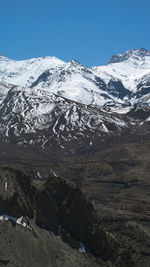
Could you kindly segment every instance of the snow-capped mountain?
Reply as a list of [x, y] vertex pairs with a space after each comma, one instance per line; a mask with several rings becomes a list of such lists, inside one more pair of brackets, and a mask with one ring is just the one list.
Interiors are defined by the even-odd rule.
[[74, 60], [70, 62], [66, 63], [54, 57], [50, 57], [36, 58], [27, 60], [15, 61], [2, 56], [0, 58], [0, 82], [4, 83], [5, 82], [20, 86], [35, 88], [50, 92], [84, 104], [88, 104], [106, 106], [115, 106], [119, 104], [128, 106], [137, 103], [147, 96], [149, 96], [150, 88], [149, 90], [150, 70], [150, 51], [142, 48], [136, 50], [129, 50], [121, 55], [119, 54], [112, 57], [107, 65], [90, 68], [82, 65], [78, 62]]
[[[20, 138], [24, 140], [27, 138], [30, 144], [40, 142], [43, 147], [46, 142], [50, 143], [53, 138], [60, 144], [61, 141], [66, 141], [77, 140], [81, 138], [90, 138], [96, 134], [97, 136], [101, 137], [104, 135], [120, 134], [122, 130], [130, 125], [130, 120], [125, 118], [121, 115], [110, 113], [103, 108], [94, 107], [78, 103], [64, 98], [44, 90], [32, 88], [19, 87], [8, 84], [0, 84], [0, 88], [3, 94], [2, 95], [0, 106], [0, 131], [1, 139], [4, 142], [14, 138], [20, 142]], [[29, 133], [30, 139], [28, 136]]]
[[112, 79], [119, 80], [121, 81], [123, 85], [126, 89], [130, 90], [131, 94], [130, 98], [131, 103], [138, 101], [138, 98], [144, 94], [144, 95], [149, 93], [149, 90], [146, 90], [146, 91], [142, 93], [142, 89], [144, 85], [148, 87], [148, 83], [147, 85], [150, 75], [150, 51], [147, 50], [143, 48], [141, 48], [137, 50], [129, 50], [125, 52], [125, 53], [121, 55], [121, 54], [114, 55], [110, 60], [107, 66], [105, 66], [93, 67], [94, 72], [99, 76], [107, 83]]
[[[93, 139], [101, 140], [104, 137], [119, 136], [126, 131], [132, 132], [134, 125], [140, 126], [145, 121], [149, 121], [149, 109], [144, 110], [144, 117], [138, 117], [139, 113], [137, 110], [140, 103], [140, 110], [143, 110], [142, 105], [149, 106], [150, 102], [150, 51], [143, 49], [137, 50], [130, 50], [121, 55], [117, 55], [113, 56], [108, 65], [90, 68], [82, 65], [78, 62], [74, 60], [70, 62], [66, 63], [54, 57], [47, 57], [20, 61], [16, 61], [0, 56], [0, 132], [1, 142], [7, 142], [12, 141], [16, 143], [40, 144], [43, 149], [47, 146], [51, 146], [53, 142], [61, 147], [64, 147], [64, 142], [69, 142], [82, 143], [83, 140], [93, 144]], [[126, 115], [117, 113], [128, 113]]]
[[[117, 85], [115, 87], [114, 81], [110, 81], [110, 83], [106, 86], [105, 82], [101, 78], [94, 74], [92, 70], [82, 65], [78, 62], [74, 60], [68, 63], [63, 62], [56, 58], [51, 57], [47, 57], [28, 60], [17, 61], [11, 60], [2, 56], [0, 59], [0, 82], [4, 83], [5, 82], [20, 86], [30, 87], [34, 88], [43, 89], [56, 94], [84, 104], [103, 105], [109, 104], [110, 105], [114, 105], [117, 103], [123, 103], [122, 99], [129, 91], [124, 88], [120, 81], [117, 81]], [[120, 90], [118, 92], [118, 85]]]
[[30, 87], [32, 84], [41, 74], [47, 70], [55, 71], [57, 72], [58, 67], [66, 63], [54, 57], [51, 57], [33, 58], [34, 59], [16, 61], [5, 57], [4, 56], [0, 56], [0, 82], [10, 83], [16, 85]]

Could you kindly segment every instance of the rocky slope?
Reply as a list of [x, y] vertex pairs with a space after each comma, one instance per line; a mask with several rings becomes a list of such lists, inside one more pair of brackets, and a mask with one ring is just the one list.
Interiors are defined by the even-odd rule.
[[13, 146], [13, 149], [25, 156], [26, 153], [24, 149], [28, 148], [27, 156], [31, 155], [33, 150], [34, 156], [37, 149], [40, 154], [42, 153], [46, 155], [50, 158], [55, 155], [55, 158], [65, 156], [92, 153], [104, 145], [111, 142], [119, 142], [123, 139], [129, 140], [127, 139], [141, 138], [149, 135], [149, 107], [142, 104], [131, 106], [130, 111], [125, 114], [117, 114], [121, 112], [122, 107], [114, 107], [113, 110], [108, 107], [92, 106], [79, 103], [59, 96], [40, 89], [21, 87], [0, 83], [0, 91], [1, 95], [0, 108], [0, 143], [3, 147], [4, 152], [3, 157], [10, 155], [12, 158], [11, 146], [17, 144], [18, 148]]
[[[0, 246], [0, 263], [4, 265], [13, 266], [18, 266], [22, 261], [22, 266], [30, 266], [32, 261], [34, 267], [37, 260], [39, 261], [36, 266], [40, 266], [41, 262], [45, 260], [44, 266], [54, 266], [56, 260], [53, 260], [52, 264], [48, 262], [48, 258], [52, 260], [52, 256], [47, 256], [48, 249], [45, 247], [51, 241], [54, 247], [59, 245], [60, 249], [63, 243], [62, 240], [68, 243], [72, 248], [99, 256], [99, 261], [96, 266], [106, 266], [106, 261], [114, 262], [114, 266], [122, 266], [121, 263], [125, 266], [132, 266], [133, 261], [129, 253], [114, 236], [105, 231], [92, 203], [87, 200], [79, 188], [57, 177], [50, 176], [46, 181], [34, 180], [21, 171], [6, 167], [2, 167], [0, 173], [0, 204], [0, 230], [8, 228], [9, 234], [9, 245], [7, 248], [3, 239]], [[46, 250], [42, 249], [46, 257], [46, 259], [36, 257], [33, 262], [34, 255], [30, 255], [30, 262], [27, 263], [24, 256], [22, 258], [21, 254], [13, 248], [17, 257], [16, 259], [8, 254], [10, 254], [9, 250], [12, 246], [17, 246], [16, 240], [20, 243], [25, 242], [25, 232], [31, 242], [36, 244], [32, 249], [32, 253], [34, 254], [39, 246], [40, 249], [40, 238]], [[56, 242], [54, 238], [51, 237], [49, 241], [40, 234], [40, 228], [44, 229], [60, 236], [60, 242]], [[15, 228], [18, 227], [15, 237], [8, 221], [12, 222]], [[4, 258], [5, 252], [5, 248], [8, 253], [7, 258]], [[0, 231], [0, 233], [2, 240], [4, 237]], [[27, 248], [24, 253], [28, 255]], [[124, 262], [124, 254], [126, 254], [126, 258]], [[64, 261], [66, 256], [64, 252]], [[18, 234], [20, 231], [20, 239]], [[14, 236], [14, 241], [11, 237]], [[23, 220], [27, 222], [22, 223]], [[87, 260], [85, 256], [85, 262]]]
[[64, 143], [73, 142], [79, 143], [84, 137], [92, 144], [92, 135], [102, 138], [103, 136], [120, 135], [123, 130], [132, 126], [133, 120], [125, 116], [110, 112], [102, 107], [93, 107], [75, 102], [45, 91], [32, 88], [26, 88], [14, 86], [7, 84], [0, 84], [1, 97], [0, 110], [0, 128], [1, 142], [14, 141], [19, 144], [22, 142], [31, 145], [36, 145], [38, 144], [43, 148], [52, 144], [54, 139], [56, 144], [60, 147], [64, 148]]

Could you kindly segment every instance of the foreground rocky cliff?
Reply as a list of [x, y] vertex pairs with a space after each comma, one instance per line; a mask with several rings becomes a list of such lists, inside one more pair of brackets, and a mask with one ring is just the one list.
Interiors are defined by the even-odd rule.
[[[107, 232], [102, 224], [92, 203], [87, 200], [79, 188], [71, 184], [60, 178], [52, 176], [45, 180], [34, 180], [22, 171], [6, 167], [2, 167], [0, 171], [0, 235], [1, 239], [0, 252], [0, 261], [1, 265], [14, 266], [32, 266], [44, 266], [70, 266], [69, 263], [73, 266], [89, 266], [91, 261], [93, 266], [108, 266], [112, 263], [116, 266], [133, 266], [133, 262], [130, 254], [114, 236]], [[39, 257], [38, 249], [44, 256]], [[73, 260], [68, 259], [69, 253]], [[83, 256], [82, 251], [86, 251]], [[54, 259], [54, 254], [57, 257]], [[62, 261], [66, 262], [63, 265]], [[23, 218], [17, 219], [23, 216]]]

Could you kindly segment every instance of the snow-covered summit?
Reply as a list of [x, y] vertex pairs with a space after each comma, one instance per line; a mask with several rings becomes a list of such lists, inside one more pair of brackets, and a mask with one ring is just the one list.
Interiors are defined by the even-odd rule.
[[111, 79], [120, 80], [126, 89], [130, 90], [134, 94], [139, 90], [138, 85], [140, 81], [145, 75], [150, 76], [150, 51], [143, 48], [141, 48], [137, 50], [128, 50], [123, 54], [122, 55], [118, 54], [112, 57], [107, 66], [103, 66], [95, 67], [92, 68], [95, 73], [96, 74], [102, 78], [107, 84]]
[[24, 60], [18, 60], [20, 61], [10, 59], [6, 57], [2, 56], [1, 58], [0, 56], [0, 82], [4, 82], [13, 84], [21, 86], [26, 86], [30, 87], [30, 86], [34, 80], [38, 78], [45, 70], [57, 70], [58, 67], [63, 65], [65, 62], [55, 57], [48, 57], [50, 56], [44, 57], [35, 58]]
[[150, 56], [150, 50], [148, 50], [144, 48], [140, 48], [136, 50], [135, 49], [131, 49], [124, 52], [126, 53], [122, 54], [119, 54], [113, 55], [108, 63], [109, 64], [114, 63], [118, 63], [126, 60], [132, 57], [133, 58], [137, 59], [138, 61], [141, 57], [142, 58], [146, 56]]

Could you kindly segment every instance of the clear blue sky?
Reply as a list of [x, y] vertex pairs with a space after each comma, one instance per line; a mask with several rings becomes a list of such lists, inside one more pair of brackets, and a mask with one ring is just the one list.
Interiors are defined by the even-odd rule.
[[57, 57], [65, 61], [69, 61], [75, 59], [84, 64], [89, 66], [105, 64], [107, 63], [112, 54], [123, 52], [128, 49], [135, 49], [142, 47], [150, 49], [150, 0], [136, 0], [76, 0], [0, 0], [0, 53], [14, 59], [21, 59], [48, 55]]

